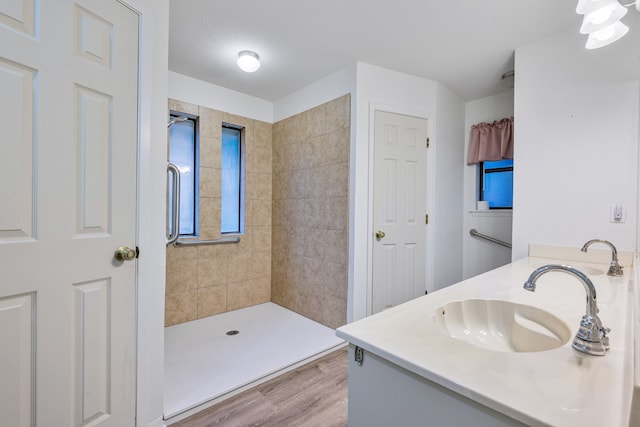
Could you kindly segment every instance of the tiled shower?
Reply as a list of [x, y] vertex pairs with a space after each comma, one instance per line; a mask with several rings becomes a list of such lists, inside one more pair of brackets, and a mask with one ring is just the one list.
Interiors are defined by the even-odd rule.
[[209, 246], [177, 247], [169, 246], [167, 250], [167, 263], [165, 317], [165, 327], [269, 301], [271, 297], [271, 229], [272, 124], [267, 123], [228, 114], [200, 106], [169, 100], [169, 109], [199, 117], [199, 238], [203, 240], [220, 238], [220, 216], [221, 178], [220, 153], [222, 122], [244, 127], [246, 182], [245, 233], [241, 237], [241, 243]]
[[350, 113], [350, 96], [346, 95], [312, 109], [272, 124], [170, 99], [168, 109], [199, 117], [200, 156], [199, 169], [199, 239], [220, 238], [220, 149], [222, 123], [243, 126], [245, 150], [245, 231], [239, 243], [209, 246], [168, 247], [165, 310], [165, 327], [270, 301], [274, 302], [334, 329], [346, 323], [347, 299]]

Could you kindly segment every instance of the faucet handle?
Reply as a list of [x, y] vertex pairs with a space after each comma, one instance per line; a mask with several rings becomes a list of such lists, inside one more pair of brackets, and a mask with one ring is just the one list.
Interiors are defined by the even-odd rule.
[[610, 331], [610, 329], [602, 326], [600, 319], [596, 316], [584, 315], [581, 320], [579, 329], [576, 336], [583, 340], [591, 342], [598, 342], [602, 341], [606, 339], [608, 344], [608, 339], [607, 335]]
[[599, 317], [585, 316], [581, 319], [580, 327], [574, 339], [572, 346], [574, 349], [587, 354], [599, 356], [603, 356], [610, 347], [608, 334], [610, 329], [602, 326]]
[[609, 341], [609, 337], [606, 335], [611, 331], [610, 328], [603, 327], [601, 330], [602, 336], [601, 342], [606, 351], [607, 350], [610, 348]]
[[577, 331], [577, 336], [584, 340], [592, 342], [599, 340], [601, 336], [602, 332], [600, 327], [596, 323], [594, 317], [585, 315], [581, 318], [579, 330]]
[[623, 276], [623, 268], [617, 261], [613, 262], [612, 262], [607, 273], [607, 275], [612, 276]]

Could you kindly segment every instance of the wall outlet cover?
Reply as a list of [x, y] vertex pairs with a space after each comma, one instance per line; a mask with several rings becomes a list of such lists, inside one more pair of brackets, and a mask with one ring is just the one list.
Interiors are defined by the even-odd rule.
[[626, 223], [626, 205], [620, 204], [615, 204], [610, 206], [610, 212], [609, 221], [612, 223]]

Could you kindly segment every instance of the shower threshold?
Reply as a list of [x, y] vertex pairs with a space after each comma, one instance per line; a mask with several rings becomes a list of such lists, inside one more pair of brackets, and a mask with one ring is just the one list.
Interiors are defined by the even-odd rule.
[[164, 414], [167, 424], [171, 424], [243, 391], [346, 345], [344, 341], [335, 336], [336, 331], [273, 303], [266, 303], [165, 328]]

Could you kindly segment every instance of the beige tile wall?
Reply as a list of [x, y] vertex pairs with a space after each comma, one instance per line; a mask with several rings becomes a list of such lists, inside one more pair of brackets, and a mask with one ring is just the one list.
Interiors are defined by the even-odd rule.
[[335, 328], [346, 323], [347, 301], [349, 183], [350, 115], [350, 95], [345, 96], [273, 124], [273, 217], [272, 240], [272, 301], [330, 327]]
[[172, 325], [269, 301], [271, 297], [272, 155], [272, 124], [254, 120], [174, 100], [169, 100], [169, 109], [199, 116], [200, 146], [199, 190], [200, 194], [199, 219], [200, 240], [220, 238], [220, 152], [222, 122], [244, 127], [246, 182], [245, 197], [245, 232], [238, 244], [190, 247], [167, 247], [167, 262], [165, 314], [165, 326]]

